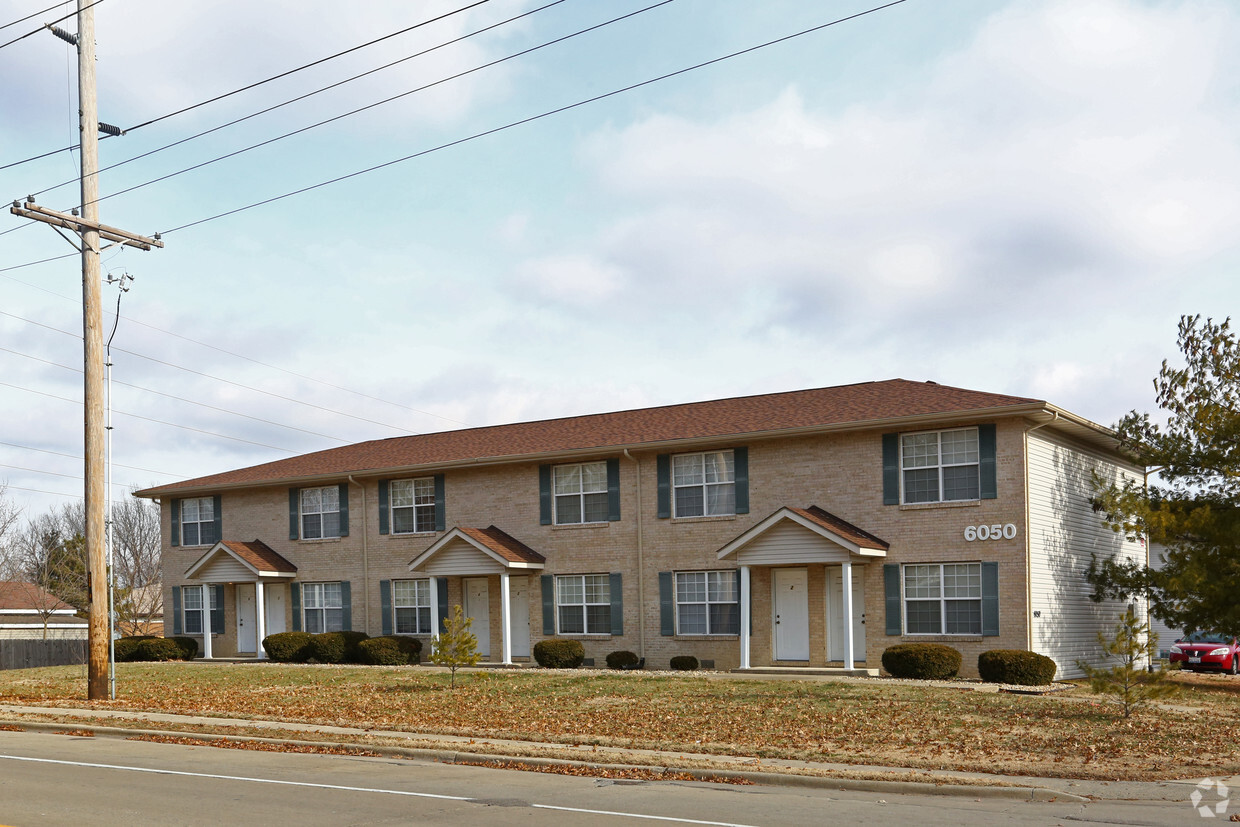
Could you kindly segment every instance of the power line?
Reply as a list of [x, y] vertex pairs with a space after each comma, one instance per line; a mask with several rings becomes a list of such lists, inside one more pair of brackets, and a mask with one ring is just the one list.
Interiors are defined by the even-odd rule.
[[[17, 449], [43, 453], [55, 456], [79, 460], [84, 459], [84, 456], [80, 454], [72, 454], [45, 449], [5, 442], [0, 442], [0, 446], [8, 447]], [[183, 475], [160, 471], [139, 467], [126, 465], [116, 462], [114, 466], [163, 476], [179, 477]]]
[[[81, 480], [83, 475], [67, 474], [63, 473], [11, 465], [4, 464], [0, 464], [0, 468], [5, 468], [32, 473]], [[111, 483], [115, 487], [119, 487], [126, 490], [129, 486], [122, 483]]]
[[466, 143], [628, 92], [800, 37], [901, 4], [908, 0], [893, 0], [888, 3], [753, 46], [570, 104], [395, 159], [230, 210], [180, 225], [160, 233], [166, 235], [263, 206], [393, 166], [439, 151]]
[[[186, 143], [325, 92], [457, 43], [560, 4], [567, 0], [554, 0], [549, 3], [482, 28], [367, 71], [293, 98], [165, 145], [101, 168], [100, 173], [114, 169]], [[77, 178], [32, 193], [37, 196], [77, 183]]]
[[6, 267], [0, 268], [0, 273], [11, 271], [50, 262], [78, 256], [80, 254], [75, 252], [43, 259], [19, 265], [14, 265]]
[[37, 489], [12, 485], [5, 483], [3, 487], [7, 490], [23, 491], [27, 492], [45, 494], [70, 499], [82, 499], [82, 494], [68, 494], [60, 492], [54, 492], [41, 489]]
[[[78, 15], [79, 11], [83, 11], [87, 9], [92, 8], [102, 2], [104, 0], [95, 0], [95, 2], [89, 4], [71, 13], [52, 21], [44, 26], [34, 30], [13, 40], [0, 44], [0, 49], [4, 48], [43, 31], [48, 27], [56, 23], [61, 22], [70, 18]], [[29, 17], [33, 17], [56, 8], [56, 5], [42, 12], [39, 12]], [[19, 20], [14, 22], [23, 22]], [[9, 26], [14, 24], [5, 24]], [[26, 20], [30, 18], [22, 18]], [[56, 150], [58, 152], [64, 150]], [[0, 169], [4, 169], [1, 166]]]
[[62, 3], [57, 3], [49, 7], [38, 12], [33, 13], [22, 18], [0, 26], [0, 30], [4, 29], [46, 13], [53, 11], [64, 4]]

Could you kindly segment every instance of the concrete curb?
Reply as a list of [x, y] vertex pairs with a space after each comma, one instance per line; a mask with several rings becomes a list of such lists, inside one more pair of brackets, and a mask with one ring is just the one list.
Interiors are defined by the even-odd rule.
[[46, 733], [91, 732], [95, 737], [126, 738], [153, 736], [185, 738], [206, 742], [216, 741], [251, 742], [278, 745], [286, 744], [336, 750], [343, 749], [364, 750], [378, 755], [426, 760], [444, 763], [484, 766], [490, 763], [499, 763], [516, 768], [567, 767], [618, 772], [636, 769], [683, 774], [704, 782], [726, 779], [744, 780], [757, 785], [916, 795], [932, 795], [1036, 801], [1060, 801], [1089, 802], [1090, 798], [1057, 790], [1037, 787], [967, 785], [916, 781], [892, 781], [792, 774], [757, 771], [680, 767], [670, 764], [618, 764], [577, 760], [496, 754], [443, 749], [386, 746], [347, 742], [298, 740], [255, 736], [244, 736], [170, 730], [152, 730], [71, 723], [33, 722], [5, 719], [0, 723], [27, 731]]

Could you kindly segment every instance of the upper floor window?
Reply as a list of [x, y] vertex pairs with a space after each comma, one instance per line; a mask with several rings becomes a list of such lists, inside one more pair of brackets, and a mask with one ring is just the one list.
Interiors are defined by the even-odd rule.
[[674, 517], [682, 517], [736, 514], [735, 469], [734, 451], [729, 450], [672, 456], [672, 472]]
[[436, 527], [436, 494], [433, 476], [415, 479], [390, 481], [389, 491], [392, 525], [392, 534], [427, 532], [433, 532]]
[[181, 541], [183, 546], [211, 545], [218, 541], [215, 529], [214, 497], [180, 499], [180, 510]]
[[610, 634], [612, 629], [611, 612], [610, 574], [591, 574], [587, 575], [562, 575], [555, 578], [558, 630], [559, 634]]
[[433, 633], [431, 618], [430, 587], [430, 579], [398, 580], [392, 582], [393, 593], [394, 629], [396, 634], [415, 635], [428, 635]]
[[604, 522], [608, 520], [609, 515], [607, 466], [605, 461], [554, 466], [553, 471], [554, 499], [554, 524], [570, 524]]
[[903, 503], [924, 503], [971, 500], [979, 499], [980, 495], [978, 428], [959, 429], [901, 435], [901, 451], [900, 456], [903, 490]]
[[302, 488], [300, 492], [301, 538], [308, 539], [331, 538], [340, 536], [340, 504], [339, 497], [340, 491], [337, 485], [317, 488]]
[[904, 578], [905, 628], [907, 634], [982, 634], [982, 575], [980, 563], [904, 565]]
[[302, 586], [305, 624], [305, 630], [309, 633], [335, 632], [343, 630], [343, 596], [340, 582], [326, 582], [322, 583], [307, 583]]

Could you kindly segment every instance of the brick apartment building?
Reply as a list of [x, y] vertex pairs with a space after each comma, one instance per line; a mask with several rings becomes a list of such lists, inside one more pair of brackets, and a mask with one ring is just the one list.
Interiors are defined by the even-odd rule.
[[1111, 627], [1124, 605], [1091, 602], [1083, 575], [1092, 555], [1145, 559], [1145, 548], [1111, 533], [1090, 506], [1093, 477], [1140, 479], [1144, 471], [1119, 452], [1112, 431], [1043, 401], [899, 379], [371, 441], [139, 491], [161, 503], [165, 588], [173, 633], [203, 636], [207, 656], [263, 655], [262, 638], [277, 631], [352, 629], [428, 637], [451, 605], [461, 604], [488, 661], [528, 662], [533, 643], [551, 636], [576, 636], [599, 664], [609, 651], [634, 650], [649, 668], [666, 668], [671, 657], [688, 653], [719, 669], [780, 666], [877, 668], [884, 648], [907, 641], [945, 642], [964, 653], [964, 674], [976, 673], [976, 655], [991, 648], [1028, 648], [1056, 659], [1062, 677], [1076, 674], [1076, 660], [1097, 658], [1097, 631]]

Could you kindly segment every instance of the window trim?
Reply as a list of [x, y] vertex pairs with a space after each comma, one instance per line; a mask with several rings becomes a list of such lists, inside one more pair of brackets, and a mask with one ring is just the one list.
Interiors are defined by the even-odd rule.
[[[593, 525], [604, 524], [610, 521], [610, 491], [606, 460], [599, 460], [553, 465], [551, 471], [552, 525]], [[557, 489], [557, 476], [560, 469], [580, 468], [578, 491], [560, 494]], [[580, 519], [576, 521], [564, 521], [560, 519], [560, 498], [578, 497]], [[584, 491], [584, 467], [589, 466], [602, 466], [602, 490]], [[602, 519], [586, 520], [586, 497], [602, 495], [604, 507]]]
[[[181, 547], [190, 547], [211, 546], [218, 542], [219, 537], [205, 543], [202, 539], [204, 525], [209, 525], [211, 533], [214, 534], [215, 522], [215, 499], [212, 495], [203, 497], [182, 498], [177, 501], [180, 512], [178, 516], [180, 541]], [[185, 520], [185, 505], [190, 502], [198, 503], [199, 516], [197, 520], [189, 521]], [[197, 542], [192, 543], [186, 542], [186, 527], [191, 525], [197, 526]], [[202, 506], [204, 502], [209, 506], [211, 516], [206, 519], [202, 519]]]
[[[900, 583], [902, 635], [912, 637], [982, 637], [985, 628], [984, 605], [985, 587], [983, 581], [983, 565], [981, 561], [948, 561], [944, 562], [922, 562], [902, 564], [900, 570]], [[948, 566], [968, 566], [976, 568], [977, 584], [977, 597], [946, 597], [944, 585], [944, 569]], [[908, 614], [908, 605], [911, 600], [921, 602], [937, 601], [939, 605], [939, 616], [940, 632], [915, 632], [910, 629]], [[932, 567], [938, 569], [938, 597], [907, 597], [907, 571], [913, 567]], [[947, 606], [949, 602], [967, 602], [976, 602], [977, 608], [977, 631], [947, 631]]]
[[[301, 596], [303, 629], [310, 634], [325, 632], [344, 631], [344, 608], [343, 581], [323, 581], [301, 584]], [[337, 594], [340, 601], [338, 605], [330, 606], [326, 604], [326, 600], [322, 606], [309, 606], [311, 592], [318, 592], [321, 600], [326, 593], [325, 587], [333, 584], [337, 585]], [[310, 612], [322, 612], [322, 632], [311, 632], [309, 620]], [[328, 617], [327, 612], [336, 609], [340, 614], [341, 629], [329, 629], [327, 621]]]
[[[434, 618], [430, 617], [431, 605], [430, 582], [429, 578], [409, 578], [392, 581], [392, 626], [393, 634], [399, 635], [428, 636], [433, 634]], [[398, 609], [412, 609], [414, 613], [414, 631], [401, 631]], [[414, 591], [412, 604], [406, 606], [400, 605], [398, 584], [413, 584]], [[426, 590], [426, 602], [424, 606], [418, 603], [417, 584], [425, 584]], [[424, 630], [420, 623], [422, 609], [426, 610], [428, 621]]]
[[[736, 449], [707, 450], [670, 455], [669, 466], [669, 483], [671, 514], [672, 519], [691, 519], [709, 517], [723, 517], [734, 516], [738, 513], [736, 495], [737, 490], [736, 457]], [[730, 454], [732, 458], [732, 471], [731, 480], [724, 482], [707, 482], [705, 472], [705, 458], [706, 454]], [[676, 484], [676, 470], [677, 460], [690, 457], [700, 457], [701, 483]], [[732, 486], [732, 507], [730, 511], [713, 513], [708, 512], [709, 497], [707, 496], [709, 487]], [[700, 488], [702, 493], [702, 514], [679, 514], [678, 490]]]
[[[899, 489], [899, 501], [901, 505], [933, 505], [980, 502], [982, 498], [982, 443], [980, 426], [970, 426], [903, 432], [898, 434], [896, 447]], [[978, 460], [972, 463], [956, 463], [944, 464], [942, 456], [942, 434], [964, 431], [973, 431]], [[944, 499], [944, 485], [943, 472], [945, 468], [959, 468], [973, 466], [976, 472], [978, 496], [972, 498]], [[936, 434], [936, 465], [905, 468], [904, 440], [909, 437], [923, 436], [929, 434]], [[938, 499], [913, 502], [908, 500], [906, 488], [906, 471], [927, 470], [931, 468], [937, 469], [937, 478]]]
[[[182, 629], [187, 636], [198, 636], [203, 635], [210, 630], [210, 613], [219, 610], [217, 591], [208, 584], [181, 586], [181, 614]], [[200, 631], [189, 631], [188, 619], [191, 613], [200, 617]], [[199, 605], [196, 609], [187, 606], [189, 594], [198, 594]], [[209, 595], [205, 613], [202, 596], [204, 592]]]
[[[696, 638], [725, 636], [740, 637], [740, 596], [737, 582], [737, 570], [733, 569], [715, 570], [673, 571], [672, 585], [674, 612], [674, 632], [676, 636], [692, 637]], [[706, 622], [707, 630], [703, 632], [687, 632], [682, 630], [680, 609], [682, 605], [701, 605], [706, 607]], [[701, 601], [680, 601], [680, 579], [682, 575], [699, 575], [705, 575], [705, 599]], [[736, 606], [736, 631], [717, 631], [711, 628], [711, 606]], [[734, 600], [728, 601], [710, 600], [710, 585], [711, 575], [728, 576], [732, 584]]]
[[[434, 475], [425, 477], [405, 478], [388, 481], [388, 504], [390, 533], [395, 536], [405, 536], [416, 534], [435, 533], [437, 521], [436, 516], [437, 501]], [[408, 506], [394, 506], [393, 486], [408, 482], [412, 487], [412, 504]], [[397, 531], [396, 509], [412, 509], [414, 530], [410, 531]], [[418, 495], [418, 483], [429, 484], [429, 502], [418, 502], [419, 496], [426, 497], [425, 493]], [[429, 524], [424, 528], [423, 521], [418, 519], [418, 510], [430, 506]]]
[[[300, 539], [305, 540], [339, 539], [344, 536], [341, 530], [341, 518], [342, 510], [340, 500], [340, 487], [335, 485], [305, 487], [298, 489], [298, 523]], [[306, 494], [311, 491], [333, 491], [337, 499], [335, 511], [321, 511], [321, 498], [319, 511], [309, 512], [305, 511], [305, 500]], [[317, 515], [320, 516], [319, 535], [315, 537], [307, 536], [305, 517]], [[329, 514], [337, 514], [336, 534], [326, 534], [323, 530], [323, 517]]]
[[[554, 593], [555, 623], [557, 635], [581, 637], [592, 636], [610, 636], [612, 628], [611, 615], [613, 603], [611, 592], [611, 573], [586, 573], [584, 574], [559, 574], [554, 576]], [[580, 607], [582, 612], [582, 632], [564, 632], [561, 613], [562, 607]], [[570, 579], [581, 580], [582, 603], [564, 603], [561, 599], [561, 582]], [[607, 589], [607, 600], [603, 603], [587, 601], [586, 578], [601, 578]], [[606, 605], [608, 614], [604, 629], [600, 631], [591, 631], [588, 608]]]

